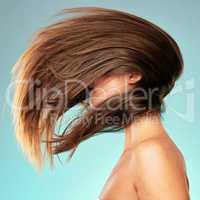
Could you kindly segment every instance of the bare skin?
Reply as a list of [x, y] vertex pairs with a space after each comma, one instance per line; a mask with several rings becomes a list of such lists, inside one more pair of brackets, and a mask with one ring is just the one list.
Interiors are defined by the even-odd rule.
[[[152, 118], [144, 117], [131, 123], [129, 126], [124, 129], [125, 136], [124, 149], [118, 161], [114, 167], [103, 188], [99, 196], [99, 200], [189, 200], [189, 189], [184, 158], [182, 154], [176, 145], [171, 139], [163, 126], [159, 115]], [[119, 94], [124, 91], [133, 87], [135, 82], [142, 77], [138, 74], [125, 74], [123, 75], [111, 75], [102, 77], [93, 84], [94, 88], [90, 97], [90, 102], [92, 106], [96, 106], [103, 100], [115, 94]]]
[[159, 119], [152, 120], [147, 118], [143, 120], [136, 125], [136, 123], [132, 123], [129, 127], [125, 129], [125, 146], [124, 150], [112, 172], [105, 184], [99, 198], [103, 200], [161, 200], [189, 200], [189, 193], [184, 159], [180, 151], [163, 128]]

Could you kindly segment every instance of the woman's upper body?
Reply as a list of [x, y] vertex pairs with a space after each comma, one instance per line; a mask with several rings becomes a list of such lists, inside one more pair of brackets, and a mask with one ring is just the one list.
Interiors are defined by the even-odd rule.
[[[101, 194], [103, 200], [133, 199], [158, 200], [189, 200], [183, 157], [176, 146], [167, 135], [161, 125], [160, 120], [152, 122], [142, 118], [141, 123], [136, 123], [135, 119], [147, 112], [161, 114], [165, 97], [171, 90], [183, 71], [183, 58], [176, 41], [165, 31], [156, 25], [136, 15], [111, 9], [91, 7], [79, 8], [65, 9], [69, 13], [87, 13], [87, 15], [68, 18], [44, 28], [37, 34], [30, 46], [21, 56], [13, 69], [13, 78], [16, 84], [13, 107], [17, 109], [12, 112], [14, 120], [17, 139], [28, 158], [38, 169], [42, 168], [46, 154], [53, 162], [53, 155], [67, 151], [72, 150], [71, 156], [79, 144], [104, 129], [111, 126], [122, 128], [126, 127], [125, 149], [117, 165], [114, 169]], [[89, 94], [89, 109], [70, 128], [66, 127], [62, 135], [55, 133], [56, 122], [73, 106], [86, 100]], [[40, 145], [46, 141], [44, 148]]]
[[[189, 184], [187, 178], [185, 163], [183, 155], [165, 131], [159, 126], [160, 122], [152, 123], [152, 120], [145, 120], [145, 122], [141, 121], [140, 125], [125, 129], [125, 146], [124, 150], [112, 172], [105, 184], [99, 198], [103, 200], [159, 200], [189, 200]], [[133, 133], [133, 128], [137, 132]], [[151, 132], [157, 130], [157, 132]], [[157, 129], [161, 128], [160, 131]]]

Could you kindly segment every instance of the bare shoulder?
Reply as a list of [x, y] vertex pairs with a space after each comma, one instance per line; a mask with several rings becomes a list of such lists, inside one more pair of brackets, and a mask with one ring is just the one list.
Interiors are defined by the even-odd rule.
[[151, 138], [144, 141], [140, 143], [133, 149], [132, 153], [134, 160], [141, 164], [144, 162], [152, 162], [153, 160], [156, 162], [165, 162], [167, 161], [174, 162], [177, 164], [183, 165], [183, 167], [185, 167], [185, 163], [184, 158], [181, 152], [177, 146], [170, 140], [165, 138], [157, 137], [155, 138]]
[[175, 185], [177, 191], [173, 194], [177, 194], [178, 189], [180, 194], [186, 194], [187, 192], [188, 185], [184, 158], [181, 152], [175, 144], [170, 139], [166, 138], [152, 138], [144, 141], [137, 145], [132, 151], [132, 158], [134, 165], [134, 180], [138, 188], [144, 188], [144, 185], [146, 185], [146, 190], [156, 190], [156, 185], [160, 185], [163, 191], [172, 193], [172, 187], [170, 190], [167, 185]]

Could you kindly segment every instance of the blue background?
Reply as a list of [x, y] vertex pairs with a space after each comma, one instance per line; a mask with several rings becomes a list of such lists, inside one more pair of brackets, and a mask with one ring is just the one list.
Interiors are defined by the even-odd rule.
[[[16, 141], [11, 116], [11, 94], [9, 94], [10, 72], [12, 67], [22, 52], [26, 49], [28, 42], [34, 33], [41, 27], [52, 23], [54, 19], [53, 15], [64, 8], [84, 6], [97, 6], [122, 10], [141, 16], [159, 25], [174, 37], [181, 49], [184, 58], [185, 64], [184, 74], [177, 82], [174, 89], [166, 99], [166, 111], [163, 122], [170, 135], [185, 156], [190, 184], [191, 200], [198, 200], [200, 195], [199, 185], [200, 175], [199, 171], [200, 167], [200, 136], [199, 132], [200, 128], [199, 90], [200, 82], [199, 76], [200, 72], [199, 50], [200, 46], [200, 27], [199, 23], [200, 15], [200, 1], [196, 0], [187, 1], [185, 0], [153, 0], [149, 1], [141, 0], [125, 0], [121, 1], [117, 0], [86, 1], [42, 0], [22, 0], [18, 1], [14, 0], [9, 0], [5, 1], [1, 0], [0, 4], [0, 104], [0, 195], [2, 200], [41, 200], [45, 199], [52, 200], [58, 199], [79, 200], [93, 200], [97, 198], [106, 180], [119, 157], [123, 148], [124, 142], [124, 133], [119, 134], [107, 133], [91, 138], [80, 145], [69, 164], [65, 163], [66, 154], [62, 154], [63, 166], [55, 156], [56, 166], [55, 170], [51, 171], [47, 163], [43, 174], [39, 175], [27, 161], [21, 151]], [[65, 115], [71, 117], [77, 110], [73, 110]]]

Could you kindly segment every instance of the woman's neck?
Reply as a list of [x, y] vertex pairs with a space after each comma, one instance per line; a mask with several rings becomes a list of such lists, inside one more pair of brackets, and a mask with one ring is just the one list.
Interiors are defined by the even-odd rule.
[[167, 134], [162, 124], [160, 115], [156, 115], [152, 116], [144, 116], [134, 121], [129, 125], [125, 128], [125, 140], [124, 151], [134, 147], [134, 146], [147, 139], [154, 138], [152, 137], [166, 136]]

